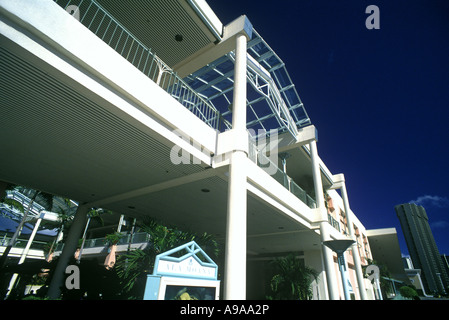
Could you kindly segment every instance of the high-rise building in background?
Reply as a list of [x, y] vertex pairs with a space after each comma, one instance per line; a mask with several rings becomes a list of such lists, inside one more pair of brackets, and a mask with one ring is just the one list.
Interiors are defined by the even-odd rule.
[[443, 262], [444, 269], [445, 269], [447, 274], [449, 275], [449, 257], [445, 254], [443, 254], [442, 253], [441, 258]]
[[427, 292], [439, 292], [446, 293], [449, 283], [449, 279], [448, 274], [444, 266], [430, 227], [427, 214], [424, 208], [415, 204], [408, 203], [395, 206], [395, 210], [400, 222], [401, 226], [412, 261], [415, 268], [420, 269], [424, 286]]

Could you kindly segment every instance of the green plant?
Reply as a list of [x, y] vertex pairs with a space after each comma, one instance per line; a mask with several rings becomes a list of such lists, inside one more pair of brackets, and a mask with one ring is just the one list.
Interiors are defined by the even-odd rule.
[[31, 280], [29, 284], [39, 286], [45, 285], [46, 281], [47, 281], [47, 277], [43, 275], [38, 274], [34, 274], [36, 275], [33, 275]]
[[23, 213], [24, 213], [24, 208], [22, 203], [14, 199], [8, 199], [10, 198], [2, 200], [2, 203], [8, 205], [10, 207], [14, 208]]
[[317, 280], [318, 272], [311, 268], [303, 265], [302, 261], [296, 258], [294, 254], [289, 254], [288, 256], [276, 259], [274, 263], [276, 274], [271, 278], [270, 285], [273, 295], [268, 297], [269, 299], [284, 300], [307, 300], [313, 296], [311, 285], [314, 280]]
[[40, 297], [31, 295], [26, 297], [25, 297], [20, 300], [61, 300], [61, 298], [53, 299], [54, 298], [44, 297]]
[[405, 298], [409, 298], [412, 299], [418, 296], [418, 293], [412, 288], [408, 286], [404, 286], [399, 289], [400, 294]]
[[191, 232], [181, 230], [175, 227], [168, 227], [151, 218], [148, 218], [139, 224], [140, 231], [146, 232], [150, 235], [149, 245], [144, 249], [137, 249], [119, 256], [115, 265], [115, 268], [123, 289], [123, 295], [137, 297], [141, 296], [141, 289], [138, 284], [146, 281], [137, 281], [146, 277], [146, 274], [152, 272], [155, 260], [157, 255], [184, 244], [193, 240], [212, 258], [216, 258], [219, 252], [218, 245], [213, 236], [205, 233], [199, 235]]
[[116, 244], [124, 237], [124, 235], [118, 232], [114, 232], [114, 233], [106, 235], [106, 239], [111, 245], [115, 245]]

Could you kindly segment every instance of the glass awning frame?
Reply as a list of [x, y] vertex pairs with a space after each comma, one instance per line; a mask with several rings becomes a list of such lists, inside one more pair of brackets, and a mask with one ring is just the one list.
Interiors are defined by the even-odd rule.
[[[247, 45], [247, 79], [248, 83], [247, 100], [247, 129], [253, 129], [252, 136], [258, 136], [263, 132], [267, 133], [274, 128], [278, 133], [289, 132], [296, 138], [299, 128], [312, 124], [308, 115], [285, 66], [285, 64], [257, 32], [253, 30], [252, 38]], [[234, 79], [234, 69], [235, 53], [233, 51], [210, 63], [183, 79], [190, 87], [220, 112], [222, 122], [219, 130], [224, 131], [232, 127], [232, 95]]]

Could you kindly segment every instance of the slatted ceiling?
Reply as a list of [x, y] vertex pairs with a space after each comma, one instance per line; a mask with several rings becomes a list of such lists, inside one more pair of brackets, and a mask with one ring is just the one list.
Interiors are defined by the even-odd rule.
[[[18, 184], [37, 183], [42, 190], [63, 195], [69, 195], [78, 200], [95, 193], [100, 198], [203, 170], [200, 166], [190, 165], [173, 165], [169, 159], [170, 147], [165, 145], [121, 119], [53, 77], [0, 47], [0, 90], [2, 96], [0, 100], [0, 180], [11, 181], [15, 176]], [[56, 176], [55, 171], [64, 173]]]
[[[29, 122], [25, 122], [28, 118], [25, 114], [22, 119], [24, 133], [30, 132], [40, 135], [60, 130], [53, 141], [56, 145], [58, 141], [66, 142], [70, 131], [71, 143], [72, 147], [77, 147], [79, 143], [84, 144], [84, 139], [93, 133], [89, 132], [94, 130], [97, 135], [97, 139], [105, 141], [105, 144], [97, 146], [93, 144], [92, 149], [106, 149], [110, 148], [109, 144], [115, 144], [121, 141], [116, 139], [112, 140], [107, 135], [112, 130], [127, 130], [119, 124], [112, 128], [114, 121], [109, 113], [99, 110], [98, 117], [104, 120], [93, 123], [90, 119], [93, 119], [91, 102], [84, 98], [74, 94], [58, 83], [41, 78], [35, 74], [35, 81], [32, 81], [11, 100], [8, 104], [15, 105], [19, 104], [28, 106], [26, 111], [35, 114], [35, 118]], [[130, 147], [137, 144], [144, 143], [144, 137], [136, 136], [133, 144], [125, 145]], [[39, 91], [43, 89], [54, 92], [58, 97], [47, 95], [40, 96]], [[13, 88], [24, 83], [14, 77], [10, 83]], [[77, 107], [69, 108], [63, 113], [60, 112], [60, 106], [68, 106], [75, 103]], [[113, 154], [112, 159], [117, 157], [121, 154]], [[78, 118], [76, 122], [71, 121], [74, 117]], [[46, 112], [39, 112], [44, 109]], [[11, 112], [11, 117], [15, 114]]]
[[[193, 54], [202, 48], [214, 42], [215, 39], [211, 32], [205, 30], [204, 26], [192, 17], [193, 10], [188, 13], [179, 0], [131, 0], [127, 1], [119, 0], [100, 0], [96, 1], [117, 20], [127, 28], [133, 35], [154, 52], [168, 65], [171, 67]], [[183, 39], [180, 43], [174, 39], [177, 34], [183, 35]]]

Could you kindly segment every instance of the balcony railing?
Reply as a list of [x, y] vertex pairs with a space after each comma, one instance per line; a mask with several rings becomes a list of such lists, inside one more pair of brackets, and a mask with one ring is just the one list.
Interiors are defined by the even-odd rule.
[[129, 31], [94, 0], [53, 0], [61, 7], [76, 18], [86, 27], [127, 60], [143, 73], [155, 82], [175, 99], [209, 126], [215, 129], [220, 129], [220, 115], [219, 111], [205, 100], [196, 92], [191, 88], [168, 66], [154, 53], [141, 42]]
[[[47, 245], [47, 242], [39, 241], [33, 241], [31, 244], [30, 249], [37, 250], [44, 250]], [[28, 242], [28, 239], [17, 239], [13, 247], [16, 248], [25, 248]], [[9, 243], [12, 237], [8, 237], [5, 233], [0, 239], [0, 246], [8, 246]]]
[[[145, 232], [139, 232], [132, 234], [126, 234], [118, 241], [117, 245], [125, 245], [139, 243], [144, 243], [149, 242], [150, 238], [149, 234]], [[110, 245], [109, 241], [104, 237], [100, 238], [86, 239], [83, 249], [98, 247], [105, 247]], [[56, 246], [55, 251], [62, 251], [64, 245], [63, 241]]]
[[341, 231], [339, 222], [328, 213], [328, 220], [329, 224], [331, 224], [334, 228], [340, 232]]
[[[7, 190], [6, 193], [6, 198], [15, 200], [22, 204], [25, 210], [27, 209], [30, 203], [32, 204], [30, 210], [30, 216], [34, 216], [39, 215], [41, 211], [45, 210], [45, 208], [36, 202], [31, 202], [31, 199], [20, 192], [16, 190]], [[21, 219], [23, 215], [23, 213], [19, 212], [13, 208], [8, 208], [8, 209], [11, 213], [15, 213], [17, 217], [13, 218], [14, 220]]]
[[[125, 235], [118, 241], [117, 245], [122, 245], [132, 243], [143, 243], [148, 242], [150, 237], [148, 233], [143, 232], [141, 233], [136, 233], [132, 235], [130, 234]], [[110, 244], [106, 238], [95, 238], [93, 239], [88, 239], [85, 241], [84, 248], [102, 247], [105, 246], [110, 245]]]
[[[257, 149], [256, 145], [253, 142], [249, 141], [249, 158], [260, 167], [274, 178], [278, 182], [282, 185], [304, 203], [311, 209], [316, 208], [316, 202], [300, 187], [284, 172], [265, 155]], [[338, 221], [328, 214], [328, 221], [330, 225], [340, 232], [341, 232], [340, 225]]]
[[310, 208], [316, 208], [316, 202], [284, 172], [265, 155], [261, 152], [259, 152], [255, 144], [250, 141], [249, 144], [249, 158], [261, 168], [269, 174], [278, 182], [293, 194]]

